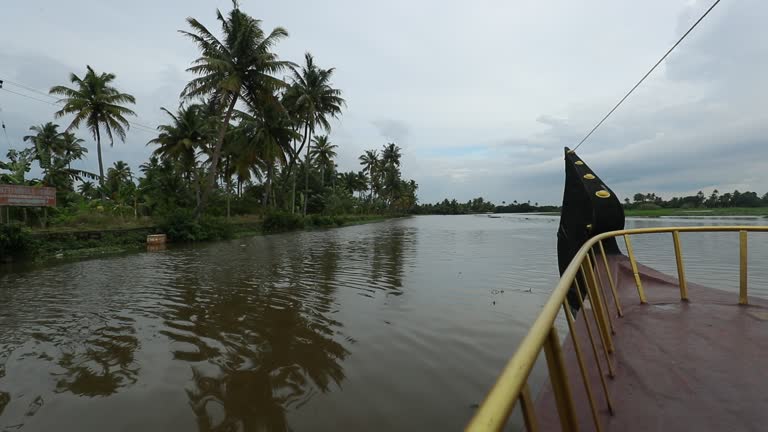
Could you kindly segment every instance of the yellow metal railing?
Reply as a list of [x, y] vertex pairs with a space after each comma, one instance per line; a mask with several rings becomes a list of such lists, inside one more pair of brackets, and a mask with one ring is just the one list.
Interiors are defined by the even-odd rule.
[[[533, 400], [528, 385], [528, 378], [540, 352], [544, 350], [553, 392], [562, 429], [569, 431], [578, 431], [578, 423], [569, 381], [567, 377], [560, 341], [554, 326], [559, 310], [563, 307], [574, 349], [581, 377], [590, 406], [591, 414], [596, 431], [600, 431], [601, 427], [584, 357], [575, 332], [575, 321], [565, 297], [573, 284], [591, 304], [592, 321], [596, 326], [597, 338], [593, 337], [593, 333], [582, 296], [578, 296], [585, 325], [591, 345], [591, 351], [599, 373], [603, 392], [609, 412], [614, 414], [605, 379], [606, 372], [609, 377], [613, 377], [614, 371], [610, 353], [614, 350], [612, 335], [613, 325], [607, 305], [604, 282], [597, 267], [598, 260], [596, 254], [600, 253], [618, 317], [623, 315], [615, 283], [611, 274], [602, 241], [609, 238], [623, 237], [637, 288], [640, 304], [647, 302], [630, 238], [634, 235], [658, 233], [672, 233], [678, 275], [681, 301], [688, 301], [688, 296], [680, 240], [680, 232], [739, 232], [740, 267], [739, 304], [748, 305], [747, 274], [747, 244], [748, 232], [768, 232], [768, 226], [696, 226], [692, 227], [668, 227], [633, 229], [608, 232], [593, 237], [582, 246], [564, 272], [554, 290], [527, 334], [506, 366], [467, 427], [467, 431], [489, 431], [502, 430], [519, 399], [524, 422], [529, 432], [538, 430]], [[601, 345], [608, 371], [603, 371], [599, 357], [597, 342]]]

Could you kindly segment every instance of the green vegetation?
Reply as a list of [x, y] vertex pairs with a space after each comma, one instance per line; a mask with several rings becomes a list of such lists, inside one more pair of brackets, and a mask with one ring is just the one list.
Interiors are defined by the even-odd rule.
[[[30, 128], [31, 134], [23, 139], [30, 146], [22, 150], [10, 150], [0, 164], [0, 183], [56, 187], [57, 207], [49, 209], [15, 207], [1, 211], [0, 223], [15, 222], [32, 229], [32, 236], [50, 244], [33, 250], [51, 252], [88, 245], [82, 239], [56, 240], [47, 234], [125, 229], [162, 230], [174, 241], [196, 241], [228, 238], [244, 233], [277, 232], [304, 227], [324, 227], [414, 212], [418, 184], [401, 176], [401, 148], [394, 143], [383, 144], [380, 151], [368, 150], [361, 158], [362, 171], [339, 172], [334, 160], [338, 148], [331, 136], [332, 120], [341, 116], [345, 101], [340, 90], [333, 85], [334, 68], [324, 68], [307, 52], [301, 66], [280, 58], [274, 49], [289, 33], [280, 27], [264, 32], [261, 21], [244, 13], [235, 1], [229, 13], [216, 12], [220, 29], [209, 29], [192, 17], [187, 20], [188, 29], [180, 31], [200, 49], [188, 70], [194, 77], [181, 92], [178, 109], [161, 108], [168, 120], [148, 143], [154, 150], [150, 158], [136, 169], [123, 161], [104, 162], [102, 138], [125, 140], [131, 126], [128, 119], [136, 114], [128, 108], [136, 99], [115, 87], [116, 74], [98, 73], [88, 65], [84, 74], [68, 76], [71, 86], [53, 86], [49, 93], [61, 98], [55, 118], [66, 117], [69, 124], [65, 129], [50, 121]], [[99, 174], [71, 167], [86, 156], [90, 144], [74, 135], [84, 129], [93, 138], [98, 159]], [[42, 172], [39, 178], [26, 178], [36, 164]], [[18, 244], [7, 240], [3, 255]], [[111, 239], [123, 246], [134, 241]], [[297, 179], [304, 181], [297, 191]]]
[[8, 224], [4, 225], [0, 225], [0, 263], [4, 257], [14, 258], [22, 256], [30, 250], [31, 240], [29, 229], [18, 224]]
[[749, 191], [741, 192], [737, 190], [731, 193], [720, 194], [716, 188], [708, 197], [701, 190], [695, 195], [680, 197], [676, 197], [666, 200], [654, 193], [637, 193], [633, 195], [633, 201], [626, 197], [624, 201], [625, 215], [630, 216], [645, 216], [649, 217], [666, 216], [768, 216], [768, 192], [760, 197], [758, 193]]
[[761, 197], [758, 193], [749, 191], [741, 192], [737, 190], [731, 193], [725, 193], [721, 195], [716, 188], [708, 197], [701, 190], [695, 195], [680, 197], [676, 197], [666, 200], [654, 193], [637, 193], [633, 195], [633, 202], [628, 198], [624, 198], [624, 208], [628, 210], [687, 209], [723, 209], [768, 207], [768, 192]]
[[446, 199], [441, 202], [433, 204], [421, 204], [416, 207], [415, 213], [420, 214], [455, 215], [461, 214], [484, 213], [506, 213], [559, 212], [559, 207], [545, 205], [539, 206], [538, 202], [531, 204], [531, 201], [520, 203], [516, 200], [508, 204], [505, 200], [499, 206], [481, 197], [467, 201], [466, 203], [460, 203], [454, 199], [450, 201]]
[[731, 208], [712, 208], [708, 209], [686, 208], [668, 208], [646, 209], [625, 209], [625, 216], [644, 217], [675, 216], [759, 216], [768, 217], [768, 207], [733, 207]]

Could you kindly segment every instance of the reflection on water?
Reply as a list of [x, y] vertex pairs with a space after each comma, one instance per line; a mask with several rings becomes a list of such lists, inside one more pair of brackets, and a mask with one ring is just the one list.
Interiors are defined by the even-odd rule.
[[139, 345], [132, 326], [132, 319], [124, 318], [114, 323], [87, 327], [87, 334], [80, 328], [72, 328], [72, 326], [63, 326], [54, 333], [35, 333], [32, 338], [59, 347], [59, 356], [53, 359], [63, 372], [51, 372], [56, 378], [56, 392], [71, 392], [77, 395], [90, 396], [107, 396], [117, 392], [119, 388], [135, 383], [138, 366], [134, 360], [134, 353]]
[[[556, 218], [530, 215], [490, 219], [482, 216], [419, 217], [333, 230], [295, 233], [53, 265], [12, 268], [0, 272], [0, 430], [198, 430], [202, 431], [456, 429], [465, 423], [549, 295], [557, 279], [555, 248]], [[731, 239], [699, 240], [688, 236], [683, 243], [693, 277], [704, 277], [705, 249], [714, 243], [731, 248]], [[662, 254], [651, 254], [649, 263], [674, 272], [674, 261]], [[638, 239], [635, 246], [642, 260], [644, 250], [665, 244], [666, 240]], [[750, 243], [752, 260], [768, 258], [768, 248]], [[768, 281], [764, 275], [750, 273], [753, 281]], [[656, 224], [661, 221], [631, 221], [627, 224]]]

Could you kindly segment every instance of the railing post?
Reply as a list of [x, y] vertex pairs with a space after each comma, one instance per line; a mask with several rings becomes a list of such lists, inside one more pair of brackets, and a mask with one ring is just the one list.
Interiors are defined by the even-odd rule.
[[747, 284], [748, 274], [747, 259], [748, 261], [748, 232], [742, 229], [739, 233], [740, 241], [740, 283], [739, 304], [744, 305], [748, 305], [748, 288]]
[[680, 294], [682, 301], [688, 301], [688, 296], [687, 285], [682, 257], [680, 242], [679, 231], [673, 231], [673, 238], [679, 282]]
[[607, 316], [600, 299], [589, 255], [586, 255], [586, 262], [582, 263], [582, 273], [584, 276], [591, 306], [596, 317], [598, 328], [603, 338], [606, 349], [609, 353], [613, 353], [613, 346], [610, 327]]
[[598, 242], [599, 246], [605, 267], [610, 286], [617, 311], [618, 316], [622, 318], [623, 314], [615, 284], [612, 277], [607, 258], [603, 245], [601, 240]]
[[596, 432], [601, 432], [602, 429], [600, 423], [590, 383], [589, 383], [587, 370], [583, 358], [581, 349], [578, 342], [578, 337], [575, 332], [574, 319], [570, 310], [570, 306], [564, 301], [563, 306], [566, 317], [578, 364], [585, 391], [587, 395]]
[[533, 400], [531, 396], [528, 384], [526, 383], [523, 387], [519, 398], [523, 415], [525, 425], [528, 432], [536, 432], [539, 430], [535, 415]]
[[624, 237], [627, 251], [630, 261], [640, 300], [641, 304], [646, 304], [647, 300], [643, 289], [637, 265], [629, 236], [630, 235], [625, 234]]
[[606, 296], [602, 278], [599, 273], [596, 254], [591, 249], [587, 254], [587, 260], [592, 270], [592, 274], [595, 279], [594, 281], [605, 316], [610, 326], [611, 332], [612, 334], [616, 334], [607, 304], [607, 294]]
[[565, 364], [557, 332], [553, 326], [550, 330], [543, 347], [545, 352], [550, 377], [559, 415], [561, 427], [563, 431], [578, 431], [578, 424], [570, 386], [565, 368]]
[[[610, 413], [613, 414], [613, 409], [607, 386], [600, 361], [599, 356], [587, 314], [584, 308], [584, 303], [582, 298], [579, 294], [578, 298], [581, 309], [581, 313], [583, 317], [589, 338], [593, 354], [598, 370], [606, 402]], [[613, 376], [612, 366], [606, 350], [605, 352], [606, 361], [609, 369], [609, 375]], [[580, 291], [578, 281], [574, 279], [578, 291]]]

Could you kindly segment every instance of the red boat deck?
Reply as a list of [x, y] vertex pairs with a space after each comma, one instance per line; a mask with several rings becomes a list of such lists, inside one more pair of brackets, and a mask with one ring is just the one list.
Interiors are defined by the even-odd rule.
[[[641, 305], [627, 257], [615, 256], [611, 260], [610, 266], [615, 279], [624, 317], [618, 318], [611, 293], [604, 292], [615, 330], [613, 338], [615, 349], [610, 357], [615, 369], [615, 378], [606, 380], [615, 415], [609, 414], [582, 316], [583, 311], [588, 314], [593, 333], [596, 329], [591, 310], [581, 311], [576, 318], [579, 344], [589, 370], [589, 380], [598, 410], [599, 420], [604, 431], [762, 431], [768, 428], [768, 303], [751, 297], [749, 306], [738, 306], [738, 294], [688, 283], [689, 302], [681, 302], [677, 279], [640, 265], [641, 278], [648, 303]], [[568, 375], [581, 431], [589, 431], [595, 429], [572, 343], [569, 335], [563, 346]], [[540, 430], [561, 430], [551, 386], [547, 381], [536, 402], [536, 412]], [[599, 351], [603, 369], [607, 373], [603, 352]], [[600, 273], [607, 286], [605, 269], [601, 267]]]

